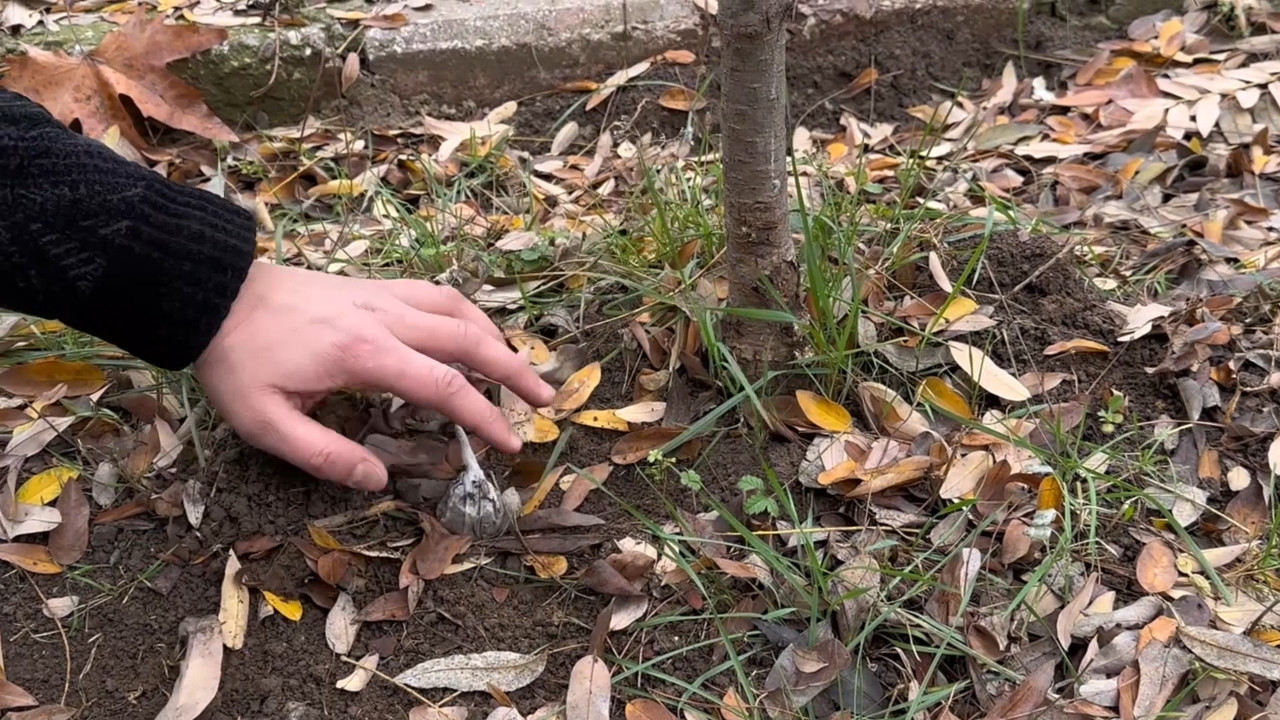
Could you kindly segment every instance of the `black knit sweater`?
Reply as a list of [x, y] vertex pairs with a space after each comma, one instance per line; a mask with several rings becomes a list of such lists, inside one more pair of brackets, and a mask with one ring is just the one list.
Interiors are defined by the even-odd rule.
[[252, 213], [207, 191], [182, 186], [125, 159], [98, 142], [70, 131], [39, 105], [19, 95], [0, 88], [0, 308], [58, 321], [112, 344], [158, 367], [177, 370], [192, 363], [218, 331], [253, 261], [256, 229]]

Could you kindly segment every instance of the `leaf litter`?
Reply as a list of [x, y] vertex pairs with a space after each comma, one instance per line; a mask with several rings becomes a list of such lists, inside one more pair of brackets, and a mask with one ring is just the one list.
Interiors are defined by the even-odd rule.
[[[1168, 436], [1169, 452], [1184, 448], [1194, 473], [1146, 490], [1145, 508], [1160, 516], [1127, 529], [1131, 580], [1148, 595], [1112, 610], [1105, 602], [1120, 578], [1052, 567], [1054, 577], [1011, 613], [1042, 612], [1057, 621], [1057, 642], [1121, 654], [1101, 674], [1054, 685], [1054, 665], [1021, 662], [1014, 676], [994, 677], [963, 661], [958, 669], [982, 680], [975, 717], [1020, 716], [1051, 702], [1085, 702], [1119, 716], [1154, 710], [1177, 689], [1191, 660], [1272, 681], [1261, 633], [1273, 623], [1266, 584], [1237, 582], [1258, 561], [1252, 544], [1271, 518], [1271, 498], [1242, 477], [1266, 472], [1240, 466], [1239, 442], [1270, 443], [1270, 470], [1279, 465], [1280, 427], [1245, 401], [1274, 389], [1273, 352], [1249, 303], [1238, 301], [1274, 270], [1274, 208], [1268, 200], [1280, 162], [1265, 128], [1276, 126], [1275, 65], [1246, 42], [1208, 42], [1204, 15], [1158, 15], [1133, 24], [1055, 87], [1044, 77], [1020, 77], [1011, 64], [978, 95], [911, 109], [921, 125], [868, 123], [849, 114], [840, 133], [796, 130], [803, 173], [855, 191], [855, 181], [895, 189], [896, 149], [931, 142], [925, 176], [940, 189], [966, 171], [989, 193], [1014, 198], [1019, 215], [1062, 224], [1086, 236], [1076, 254], [1106, 261], [1089, 269], [1091, 284], [1104, 290], [1138, 268], [1178, 269], [1194, 292], [1102, 308], [1117, 320], [1112, 336], [1063, 335], [1028, 349], [1028, 359], [1117, 355], [1153, 337], [1166, 345], [1158, 369], [1213, 390], [1185, 396], [1186, 421], [1222, 421], [1234, 446], [1211, 448], [1191, 430]], [[772, 426], [809, 442], [803, 483], [894, 531], [922, 528], [965, 545], [931, 568], [943, 585], [917, 607], [1004, 662], [1030, 641], [985, 609], [1011, 600], [985, 573], [1028, 582], [1027, 571], [1046, 559], [1046, 539], [1063, 530], [1064, 477], [1021, 448], [1095, 422], [1079, 400], [1023, 411], [1075, 377], [1016, 366], [991, 344], [1008, 323], [988, 301], [948, 278], [946, 265], [931, 251], [925, 272], [940, 290], [876, 291], [862, 302], [897, 325], [873, 324], [875, 355], [899, 370], [919, 374], [912, 383], [859, 382], [850, 401], [813, 389], [769, 400]], [[229, 555], [218, 634], [233, 650], [254, 591], [281, 616], [301, 615], [300, 593], [326, 609], [326, 638], [334, 652], [349, 653], [362, 622], [403, 622], [417, 611], [426, 584], [492, 562], [492, 552], [516, 554], [540, 578], [576, 582], [606, 598], [610, 631], [620, 632], [648, 612], [655, 588], [671, 588], [692, 605], [689, 572], [604, 552], [588, 562], [574, 555], [604, 542], [542, 532], [573, 527], [589, 515], [537, 515], [557, 488], [566, 513], [602, 498], [594, 491], [616, 467], [642, 464], [696, 421], [672, 398], [672, 373], [697, 378], [706, 349], [663, 326], [655, 310], [628, 329], [648, 362], [629, 397], [606, 408], [592, 403], [602, 381], [600, 361], [563, 362], [526, 328], [561, 390], [548, 409], [503, 405], [531, 445], [553, 444], [570, 423], [612, 432], [614, 447], [585, 477], [571, 471], [522, 493], [534, 536], [483, 543], [443, 533], [425, 517], [414, 532], [356, 548], [310, 525], [312, 550], [277, 541]], [[389, 149], [429, 145], [425, 153], [390, 151], [353, 181], [316, 169], [291, 180], [225, 177], [242, 196], [266, 206], [333, 208], [375, 186], [416, 197], [428, 176], [456, 177], [465, 163], [521, 157], [505, 145], [518, 108], [509, 103], [470, 123], [424, 117], [420, 127], [377, 135]], [[695, 158], [652, 141], [601, 137], [579, 157], [580, 126], [561, 128], [527, 178], [541, 193], [561, 200], [543, 221], [550, 230], [601, 234], [591, 213], [606, 212], [642, 162], [693, 173]], [[44, 368], [6, 375], [0, 384], [28, 414], [5, 449], [10, 458], [33, 459], [84, 419], [104, 381], [87, 368]], [[784, 642], [761, 689], [770, 713], [793, 712], [812, 702], [848, 711], [842, 676], [861, 671], [828, 640]], [[838, 557], [834, 621], [846, 639], [884, 607], [889, 559], [869, 550], [884, 539], [810, 527], [825, 553]], [[0, 558], [34, 572], [62, 572], [80, 548], [80, 507], [62, 507], [73, 478], [52, 476], [22, 498], [56, 513], [1, 507], [11, 529], [17, 516], [60, 534], [45, 545], [6, 543]], [[170, 469], [183, 449], [169, 420], [152, 416], [123, 462], [98, 464], [90, 489], [98, 507], [116, 511], [116, 487]], [[419, 215], [452, 239], [483, 239], [505, 253], [531, 252], [544, 240], [526, 219], [423, 201]], [[419, 687], [488, 691], [464, 670], [496, 670], [507, 685], [524, 688], [544, 672], [542, 655], [504, 654], [487, 667], [466, 653], [417, 665]], [[733, 536], [721, 517], [692, 522], [691, 569], [752, 590], [775, 580], [772, 569], [707, 541]], [[304, 230], [283, 256], [337, 273], [353, 269], [324, 259], [373, 238], [400, 243], [394, 223], [374, 213], [351, 238]], [[247, 146], [285, 168], [306, 145], [339, 156], [343, 132], [305, 127], [261, 132]], [[137, 514], [93, 519], [109, 525], [158, 514], [201, 526], [207, 487], [189, 480], [163, 488]], [[300, 551], [314, 574], [303, 592], [255, 578], [236, 556]], [[357, 610], [350, 585], [366, 579], [351, 563], [364, 552], [401, 562], [400, 585]], [[575, 91], [589, 93], [590, 111], [655, 66], [687, 58], [659, 55]], [[474, 294], [486, 307], [510, 309], [520, 293], [552, 287], [489, 277]], [[447, 443], [416, 446], [415, 468], [449, 476], [453, 469]], [[1165, 633], [1169, 602], [1202, 602], [1205, 621]], [[402, 405], [380, 419], [392, 434], [432, 424]], [[657, 97], [664, 108], [697, 113], [704, 99], [678, 87]], [[943, 193], [949, 209], [984, 221], [990, 208], [955, 190]], [[175, 155], [156, 167], [175, 177], [201, 177], [199, 164]], [[945, 526], [934, 524], [935, 496], [968, 504]], [[568, 279], [586, 264], [573, 244], [557, 249]], [[711, 279], [687, 290], [712, 307], [723, 300]], [[679, 460], [693, 459], [704, 445], [696, 436], [667, 454]], [[1127, 657], [1115, 643], [1129, 631], [1148, 638]], [[894, 287], [883, 267], [870, 266], [867, 287]], [[639, 717], [665, 717], [660, 705], [635, 705]], [[744, 701], [727, 689], [721, 717]], [[355, 670], [345, 690], [369, 682]], [[137, 15], [127, 32], [148, 33]], [[940, 123], [941, 140], [920, 131]], [[193, 104], [183, 122], [204, 116]], [[1190, 529], [1193, 543], [1169, 528]]]

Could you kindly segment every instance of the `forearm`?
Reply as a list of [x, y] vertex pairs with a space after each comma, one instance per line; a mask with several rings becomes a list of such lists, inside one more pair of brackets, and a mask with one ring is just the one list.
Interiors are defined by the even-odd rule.
[[0, 89], [0, 255], [0, 308], [57, 320], [113, 344], [157, 366], [176, 370], [193, 362], [217, 332], [239, 290], [254, 256], [255, 224], [250, 212], [203, 190], [181, 186], [124, 159], [100, 143], [72, 133], [38, 105], [21, 96]]

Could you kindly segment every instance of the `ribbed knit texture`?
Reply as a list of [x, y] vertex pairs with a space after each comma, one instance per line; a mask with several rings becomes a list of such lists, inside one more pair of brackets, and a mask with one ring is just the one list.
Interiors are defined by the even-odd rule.
[[181, 369], [194, 361], [221, 327], [253, 260], [256, 232], [251, 212], [201, 189], [182, 186], [121, 157], [102, 144], [70, 131], [39, 105], [18, 94], [0, 88], [0, 308], [58, 321], [112, 344], [160, 368]]

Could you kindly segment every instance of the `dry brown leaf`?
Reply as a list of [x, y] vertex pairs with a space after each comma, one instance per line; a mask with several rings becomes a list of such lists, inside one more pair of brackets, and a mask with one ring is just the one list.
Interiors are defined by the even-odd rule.
[[889, 465], [875, 468], [871, 470], [861, 470], [854, 476], [862, 482], [847, 493], [846, 497], [864, 497], [893, 488], [911, 484], [923, 479], [933, 464], [932, 458], [925, 456], [910, 456]]
[[470, 537], [451, 534], [435, 518], [427, 516], [423, 523], [427, 533], [423, 540], [414, 550], [408, 559], [413, 565], [419, 578], [428, 581], [441, 577], [457, 555], [469, 548], [472, 541]]
[[113, 126], [136, 148], [150, 147], [120, 96], [127, 96], [142, 114], [177, 129], [185, 130], [212, 140], [237, 141], [239, 137], [206, 106], [199, 91], [166, 69], [168, 64], [218, 46], [228, 38], [226, 29], [168, 24], [162, 15], [147, 21], [146, 13], [135, 12], [130, 21], [106, 36], [86, 59], [28, 46], [26, 54], [9, 58], [9, 71], [0, 84], [43, 105], [66, 126], [78, 120], [84, 135], [97, 139]]
[[[610, 458], [616, 465], [630, 465], [645, 460], [652, 451], [661, 447], [684, 433], [686, 429], [678, 427], [659, 427], [646, 428], [632, 432], [618, 439], [611, 448]], [[695, 437], [670, 453], [677, 459], [687, 459], [695, 454], [702, 443]]]
[[405, 621], [410, 617], [409, 594], [408, 588], [401, 589], [387, 593], [376, 598], [358, 612], [355, 618], [357, 622]]
[[79, 561], [88, 548], [90, 510], [88, 502], [77, 480], [72, 480], [67, 482], [59, 496], [56, 506], [61, 516], [61, 523], [51, 531], [48, 541], [50, 554], [54, 561], [64, 566], [69, 566]]
[[1050, 356], [1077, 353], [1105, 353], [1110, 352], [1110, 348], [1103, 344], [1091, 340], [1080, 338], [1076, 338], [1055, 343], [1045, 348], [1043, 355]]
[[629, 423], [645, 423], [658, 422], [664, 417], [667, 403], [663, 401], [645, 401], [622, 408], [613, 411], [615, 416]]
[[1069, 649], [1072, 641], [1072, 630], [1092, 599], [1093, 591], [1099, 578], [1098, 573], [1091, 573], [1074, 597], [1060, 611], [1056, 624], [1057, 637], [1059, 642], [1064, 649]]
[[220, 627], [222, 623], [216, 615], [185, 618], [179, 626], [179, 635], [187, 639], [185, 652], [173, 691], [165, 705], [157, 716], [155, 720], [194, 720], [201, 715], [216, 695], [220, 683], [224, 642]]
[[[591, 490], [605, 482], [613, 470], [613, 465], [609, 463], [600, 463], [584, 469], [585, 474], [574, 474], [566, 478], [569, 482], [564, 491], [560, 505], [563, 510], [576, 510], [585, 500]], [[565, 483], [563, 479], [560, 484], [563, 488]]]
[[1008, 695], [998, 700], [982, 720], [1008, 720], [1012, 718], [1027, 718], [1036, 716], [1036, 711], [1042, 708], [1053, 681], [1055, 663], [1051, 660], [1046, 660], [1027, 676], [1021, 684]]
[[233, 549], [228, 555], [221, 584], [221, 595], [219, 612], [217, 618], [221, 628], [222, 642], [232, 650], [240, 649], [244, 644], [248, 625], [250, 606], [250, 593], [239, 577], [241, 565]]
[[1190, 651], [1210, 666], [1224, 670], [1263, 677], [1274, 682], [1280, 682], [1280, 650], [1243, 635], [1203, 627], [1181, 626], [1178, 630], [1179, 638]]
[[1135, 571], [1136, 579], [1145, 590], [1152, 593], [1163, 593], [1172, 588], [1177, 579], [1176, 555], [1162, 540], [1152, 540], [1145, 545], [1137, 558]]
[[804, 390], [796, 390], [795, 396], [800, 408], [808, 420], [818, 427], [829, 432], [838, 433], [846, 432], [852, 428], [852, 418], [849, 412], [837, 403], [810, 391]]
[[863, 382], [858, 387], [858, 393], [865, 410], [880, 431], [896, 439], [912, 440], [930, 429], [927, 419], [891, 389], [881, 384], [873, 382]]
[[572, 668], [569, 679], [565, 708], [565, 720], [609, 720], [609, 713], [611, 702], [611, 672], [603, 660], [593, 655], [587, 655], [579, 660]]
[[641, 594], [637, 587], [637, 583], [630, 580], [604, 558], [595, 560], [578, 578], [584, 585], [601, 594], [605, 595], [625, 597], [636, 596]]
[[358, 53], [353, 51], [348, 53], [344, 61], [340, 79], [340, 93], [345, 94], [358, 78], [360, 73], [360, 58]]
[[596, 107], [609, 97], [620, 87], [630, 80], [646, 72], [652, 66], [652, 60], [646, 59], [628, 68], [617, 72], [611, 76], [595, 90], [594, 95], [586, 102], [584, 110], [589, 111]]
[[648, 609], [649, 601], [648, 596], [640, 595], [638, 596], [622, 596], [614, 597], [610, 604], [611, 610], [609, 625], [609, 632], [615, 632], [625, 629], [644, 616]]
[[1, 543], [0, 548], [0, 560], [36, 574], [59, 574], [63, 569], [52, 557], [48, 548], [44, 546], [25, 543]]
[[1022, 402], [1032, 397], [1030, 391], [1016, 378], [1000, 367], [982, 351], [975, 347], [956, 341], [949, 341], [948, 346], [956, 363], [986, 391], [1010, 402]]

